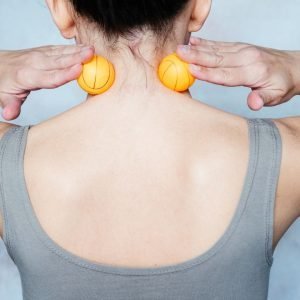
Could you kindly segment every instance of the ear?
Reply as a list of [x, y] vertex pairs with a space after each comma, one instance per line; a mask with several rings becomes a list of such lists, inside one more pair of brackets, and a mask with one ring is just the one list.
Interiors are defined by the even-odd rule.
[[190, 20], [188, 27], [188, 31], [191, 32], [196, 32], [200, 30], [204, 24], [209, 14], [211, 8], [211, 4], [212, 4], [211, 0], [194, 0], [194, 6]]
[[63, 37], [67, 39], [71, 39], [76, 37], [76, 28], [72, 13], [68, 1], [62, 0], [46, 0], [47, 4], [52, 15], [53, 19], [61, 33]]

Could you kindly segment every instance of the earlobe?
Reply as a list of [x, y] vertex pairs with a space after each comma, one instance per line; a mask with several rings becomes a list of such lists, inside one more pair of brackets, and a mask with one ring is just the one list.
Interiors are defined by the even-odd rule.
[[188, 28], [189, 33], [190, 32], [196, 32], [200, 30], [204, 24], [209, 14], [211, 7], [211, 0], [195, 0], [195, 3]]
[[201, 23], [199, 23], [199, 21], [195, 19], [196, 20], [192, 20], [192, 18], [189, 24], [188, 31], [191, 32], [197, 32], [202, 28], [203, 24]]
[[67, 39], [71, 39], [75, 38], [76, 34], [76, 28], [72, 13], [69, 5], [67, 1], [63, 0], [47, 0], [47, 4], [52, 15], [52, 17], [54, 21], [61, 33], [63, 37]]
[[76, 37], [76, 33], [75, 24], [73, 23], [72, 27], [68, 27], [67, 29], [61, 30], [60, 31], [63, 37], [67, 39], [72, 39]]

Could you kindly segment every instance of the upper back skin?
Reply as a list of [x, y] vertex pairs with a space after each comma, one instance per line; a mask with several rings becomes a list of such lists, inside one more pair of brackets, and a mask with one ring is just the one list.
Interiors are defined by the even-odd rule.
[[[57, 243], [69, 252], [98, 263], [127, 267], [154, 267], [180, 263], [205, 252], [221, 237], [230, 222], [238, 203], [247, 171], [249, 152], [248, 127], [245, 119], [208, 106], [195, 100], [180, 99], [183, 103], [168, 107], [163, 106], [145, 113], [136, 113], [131, 116], [117, 112], [112, 116], [106, 114], [105, 105], [98, 107], [99, 121], [93, 123], [89, 118], [91, 103], [84, 103], [60, 115], [32, 127], [29, 131], [24, 161], [24, 170], [28, 192], [36, 214], [44, 230]], [[300, 214], [300, 190], [299, 186], [300, 164], [297, 153], [300, 146], [300, 121], [295, 118], [276, 119], [283, 141], [283, 154], [276, 198], [275, 216], [274, 247], [284, 233]], [[0, 138], [10, 125], [1, 124]]]

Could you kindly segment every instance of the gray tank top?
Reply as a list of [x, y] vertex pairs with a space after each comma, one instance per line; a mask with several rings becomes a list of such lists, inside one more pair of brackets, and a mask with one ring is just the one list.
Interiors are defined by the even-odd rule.
[[208, 251], [183, 263], [155, 268], [140, 268], [118, 267], [95, 263], [72, 254], [57, 245], [43, 230], [33, 210], [25, 184], [23, 164], [23, 158], [28, 132], [31, 126], [13, 127], [6, 133], [0, 142], [0, 201], [4, 223], [4, 240], [9, 254], [20, 271], [24, 300], [81, 300], [85, 299], [118, 300], [180, 300], [218, 299], [239, 300], [267, 300], [269, 276], [273, 257], [272, 247], [274, 202], [280, 170], [282, 147], [281, 137], [275, 123], [270, 119], [247, 119], [250, 139], [250, 152], [247, 172], [239, 203], [231, 222], [222, 236]]

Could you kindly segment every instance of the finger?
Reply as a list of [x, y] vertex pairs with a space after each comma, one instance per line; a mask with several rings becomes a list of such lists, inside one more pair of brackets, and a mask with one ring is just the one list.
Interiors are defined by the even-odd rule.
[[208, 40], [197, 37], [192, 36], [190, 39], [190, 44], [196, 46], [215, 46], [219, 47], [232, 48], [232, 47], [238, 49], [246, 46], [248, 45], [244, 43], [230, 42], [224, 42]]
[[94, 56], [94, 52], [93, 48], [88, 47], [86, 48], [82, 48], [80, 52], [69, 54], [57, 56], [51, 56], [51, 58], [43, 60], [42, 64], [39, 67], [39, 64], [36, 64], [40, 69], [45, 70], [53, 70], [69, 68], [75, 65], [87, 62], [88, 61]]
[[249, 78], [243, 76], [245, 72], [243, 68], [210, 68], [200, 67], [196, 65], [190, 65], [189, 68], [190, 71], [194, 77], [200, 80], [205, 81], [216, 84], [221, 85], [232, 87], [239, 86], [247, 86]]
[[201, 52], [206, 52], [217, 53], [221, 52], [232, 53], [237, 53], [243, 48], [239, 47], [224, 47], [220, 45], [188, 45], [190, 48], [191, 49]]
[[40, 47], [39, 49], [47, 55], [49, 56], [62, 55], [71, 54], [75, 53], [80, 52], [82, 48], [87, 47], [84, 45], [59, 45], [57, 46], [52, 46]]
[[15, 119], [19, 117], [21, 111], [21, 107], [23, 103], [23, 101], [15, 99], [11, 101], [10, 104], [5, 107], [2, 112], [2, 116], [5, 120], [10, 121]]
[[80, 76], [82, 69], [82, 64], [78, 64], [69, 68], [61, 70], [47, 71], [46, 71], [41, 75], [39, 80], [36, 84], [39, 88], [43, 88], [47, 89], [56, 88], [76, 79]]
[[195, 49], [191, 48], [178, 47], [177, 53], [180, 58], [186, 62], [190, 64], [200, 65], [200, 66], [212, 68], [216, 68], [225, 67], [223, 68], [232, 67], [239, 67], [243, 66], [244, 62], [244, 57], [240, 53], [222, 52], [211, 52], [199, 51]]
[[50, 54], [49, 52], [48, 55], [50, 56], [58, 56], [70, 54], [77, 53], [81, 51], [85, 48], [91, 48], [94, 52], [95, 50], [96, 49], [92, 46], [84, 45], [86, 46], [79, 46], [79, 48], [76, 44], [76, 46], [72, 46], [75, 47], [72, 49], [71, 47], [70, 49], [68, 48], [62, 49], [58, 47], [57, 49], [53, 49]]
[[204, 39], [199, 37], [191, 36], [190, 40], [190, 44], [195, 45], [216, 45], [225, 46], [232, 45], [233, 43], [217, 41], [215, 41]]

